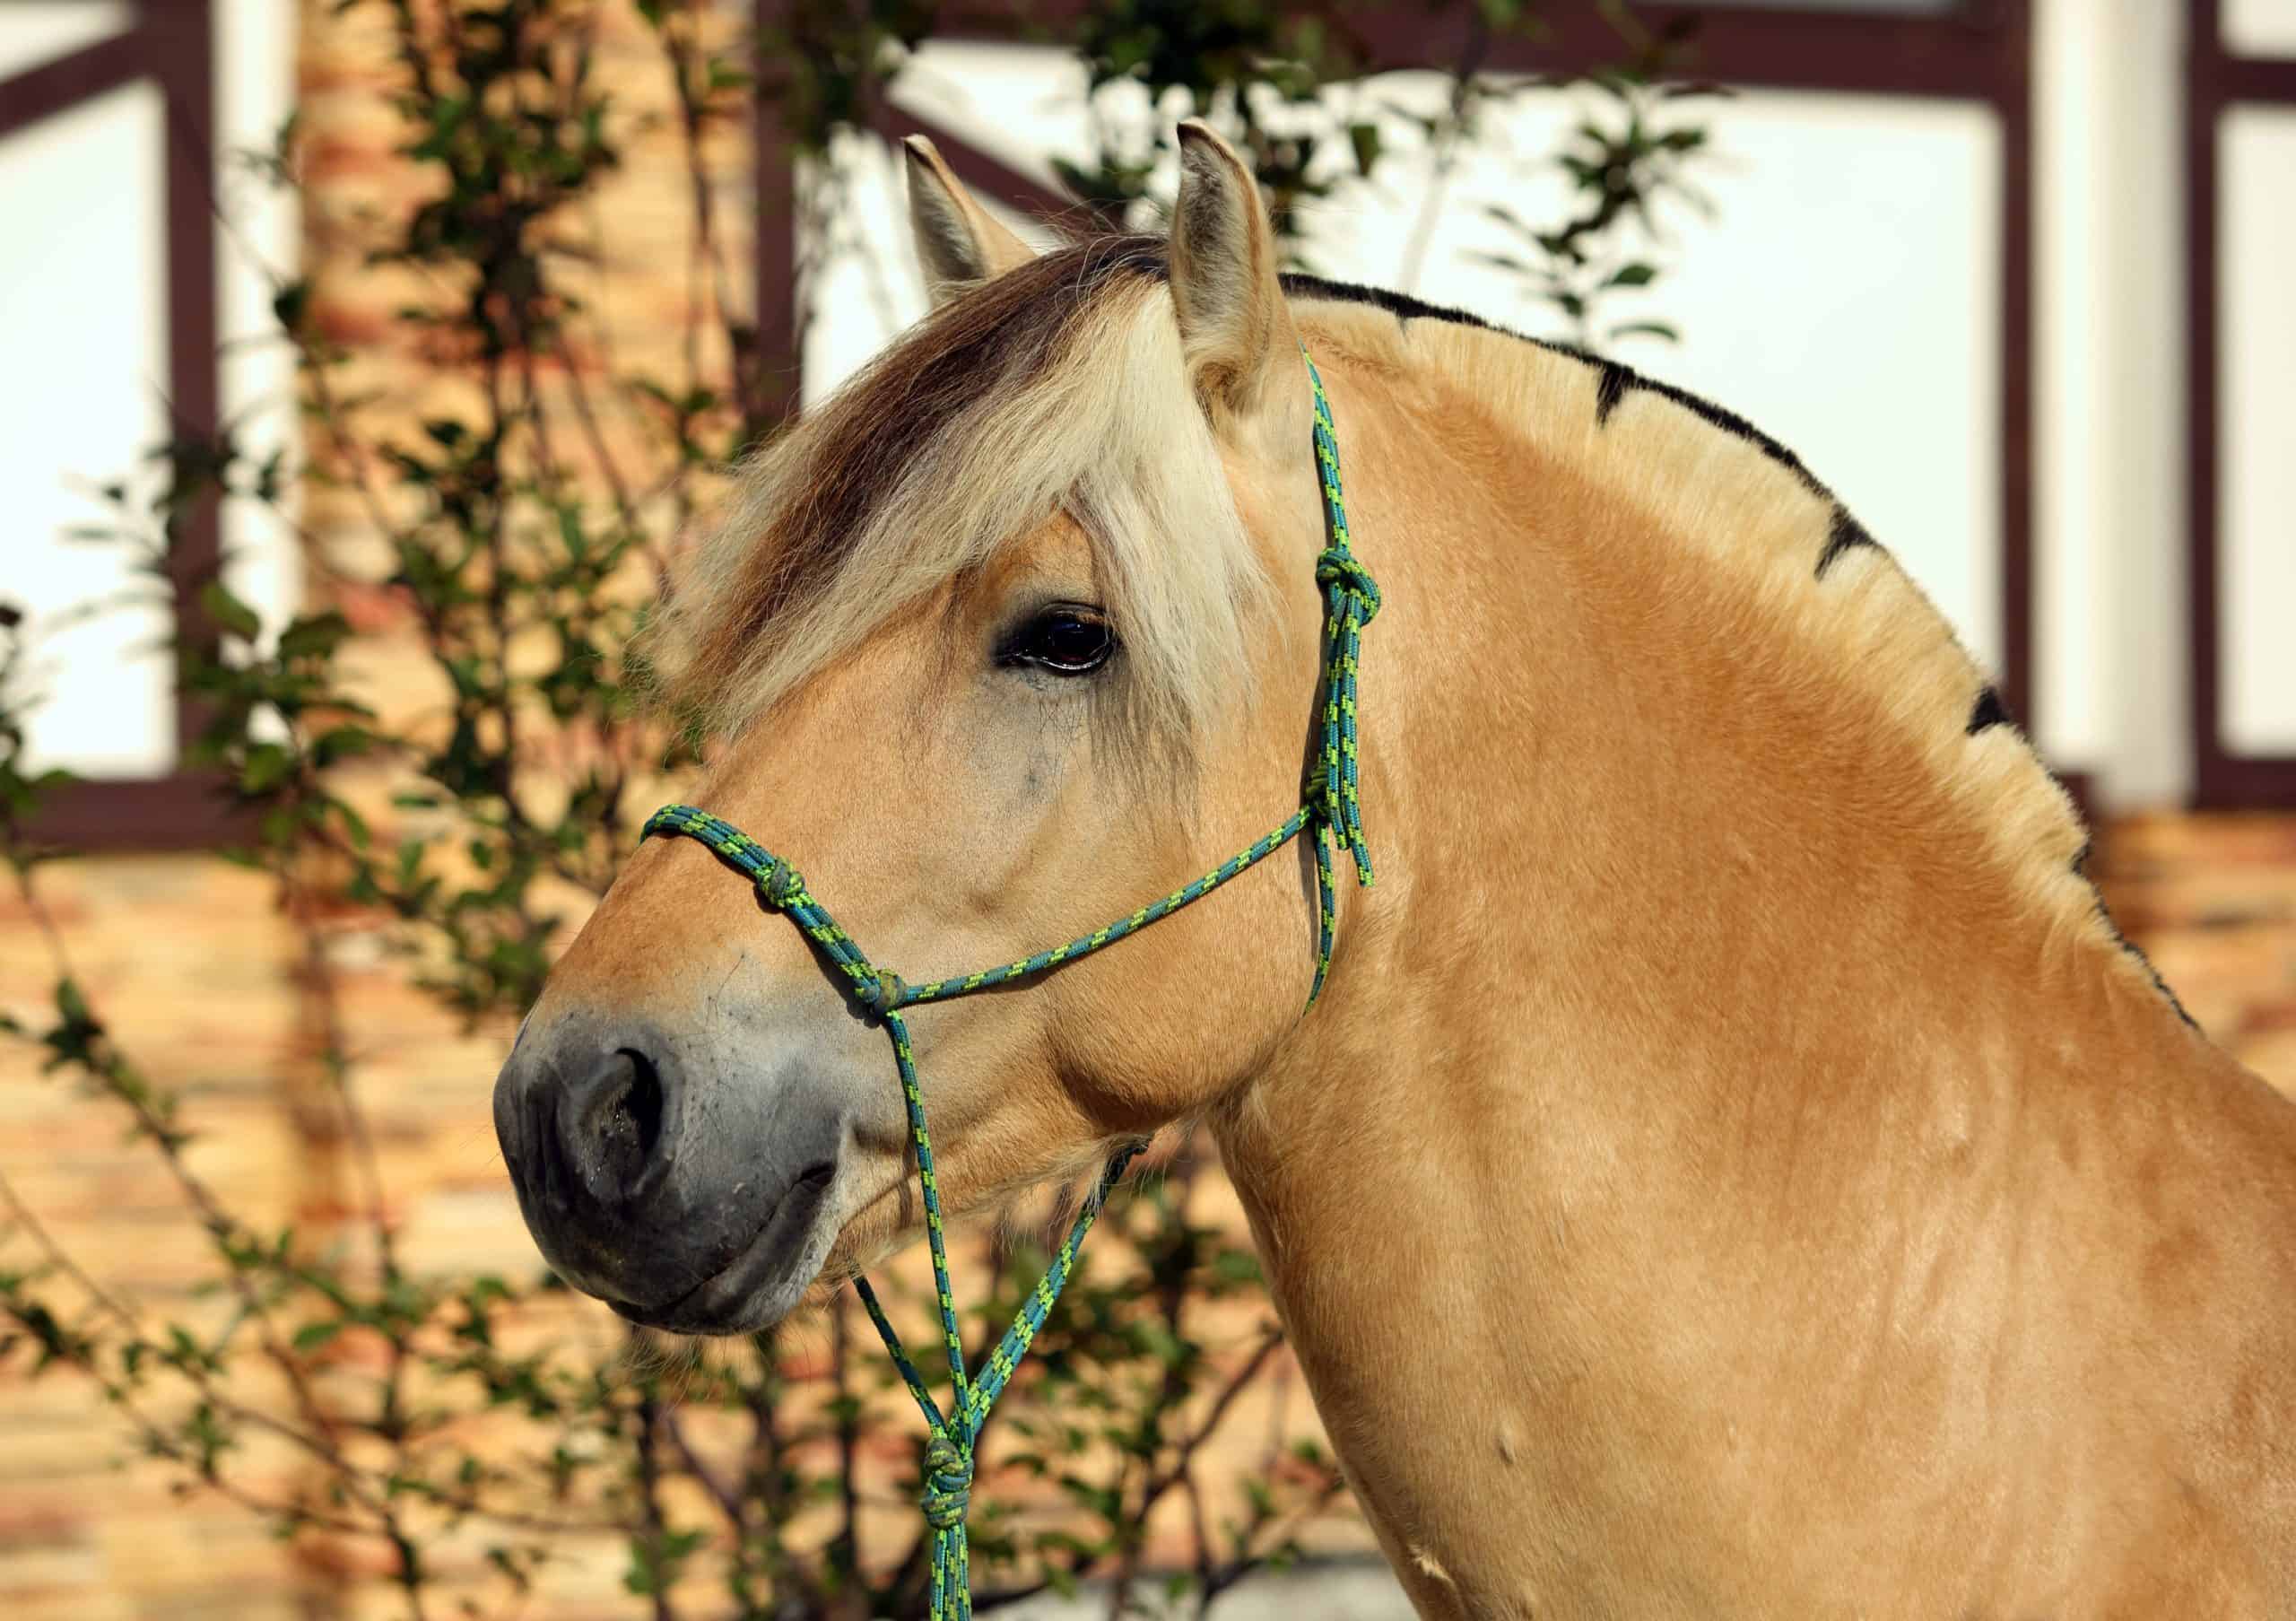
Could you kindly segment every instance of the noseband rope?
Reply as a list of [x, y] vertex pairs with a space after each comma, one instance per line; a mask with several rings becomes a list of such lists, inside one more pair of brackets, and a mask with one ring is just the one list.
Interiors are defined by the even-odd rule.
[[1185, 886], [1086, 936], [1004, 966], [915, 985], [873, 963], [808, 890], [797, 870], [727, 823], [689, 805], [666, 806], [648, 818], [640, 836], [691, 836], [752, 880], [765, 905], [787, 916], [847, 979], [848, 993], [890, 1033], [915, 1150], [944, 1348], [954, 1392], [952, 1411], [942, 1412], [864, 1277], [855, 1286], [928, 1427], [921, 1503], [935, 1540], [929, 1597], [932, 1621], [967, 1621], [972, 1616], [965, 1521], [977, 1440], [994, 1404], [1009, 1381], [1073, 1270], [1079, 1249], [1115, 1183], [1144, 1143], [1129, 1143], [1112, 1156], [1042, 1279], [976, 1376], [966, 1373], [946, 1255], [944, 1227], [926, 1114], [902, 1009], [1008, 984], [1093, 953], [1203, 898], [1312, 828], [1318, 893], [1318, 951], [1307, 1005], [1314, 1007], [1328, 974], [1335, 931], [1335, 851], [1343, 843], [1364, 888], [1374, 881], [1360, 822], [1356, 690], [1360, 633], [1380, 606], [1377, 584], [1350, 548], [1335, 432], [1323, 386], [1310, 359], [1308, 368], [1314, 404], [1313, 438], [1327, 522], [1327, 542], [1315, 566], [1324, 597], [1323, 722], [1320, 758], [1309, 775], [1300, 809], [1254, 843]]

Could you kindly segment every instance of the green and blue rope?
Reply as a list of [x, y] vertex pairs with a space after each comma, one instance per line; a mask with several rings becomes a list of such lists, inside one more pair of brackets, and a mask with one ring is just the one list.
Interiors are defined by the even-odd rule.
[[648, 818], [641, 835], [691, 837], [752, 882], [765, 905], [787, 915], [844, 976], [855, 1002], [878, 1016], [891, 1038], [918, 1166], [944, 1353], [954, 1392], [948, 1412], [937, 1404], [865, 1278], [855, 1285], [927, 1427], [922, 1503], [934, 1540], [929, 1596], [931, 1621], [970, 1621], [969, 1550], [965, 1527], [976, 1443], [988, 1416], [1075, 1267], [1082, 1242], [1140, 1144], [1129, 1144], [1110, 1159], [1047, 1271], [977, 1373], [966, 1371], [947, 1259], [945, 1230], [924, 1103], [902, 1008], [951, 999], [1024, 979], [1104, 948], [1213, 893], [1309, 830], [1318, 874], [1319, 949], [1307, 1003], [1312, 1007], [1326, 982], [1335, 936], [1335, 851], [1344, 846], [1363, 887], [1374, 882], [1360, 818], [1357, 680], [1361, 632], [1380, 606], [1378, 586], [1351, 548], [1341, 484], [1336, 437], [1322, 383], [1310, 359], [1314, 445], [1326, 518], [1326, 543], [1315, 569], [1325, 597], [1320, 752], [1299, 810], [1203, 876], [1091, 933], [999, 967], [913, 985], [874, 963], [810, 892], [796, 868], [722, 819], [691, 806], [666, 806]]

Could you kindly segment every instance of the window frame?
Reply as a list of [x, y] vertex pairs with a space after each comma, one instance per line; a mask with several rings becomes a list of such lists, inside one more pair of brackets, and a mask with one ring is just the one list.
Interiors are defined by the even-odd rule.
[[[220, 397], [213, 145], [214, 111], [213, 0], [137, 0], [126, 29], [0, 82], [0, 141], [132, 83], [152, 82], [163, 100], [162, 211], [166, 296], [168, 407], [171, 433], [181, 439], [211, 439], [218, 427]], [[29, 828], [33, 839], [83, 850], [175, 850], [213, 845], [231, 836], [242, 821], [215, 775], [178, 765], [161, 777], [78, 780], [46, 795]], [[175, 634], [188, 646], [212, 645], [216, 631], [197, 603], [201, 586], [216, 577], [221, 561], [219, 512], [212, 496], [185, 516], [170, 583]], [[171, 717], [178, 760], [201, 727], [198, 705], [178, 693]]]
[[2251, 57], [2225, 49], [2220, 0], [2187, 0], [2186, 118], [2187, 434], [2186, 460], [2189, 558], [2187, 579], [2189, 693], [2195, 803], [2199, 808], [2296, 808], [2296, 755], [2235, 754], [2223, 743], [2220, 591], [2224, 558], [2221, 524], [2218, 389], [2220, 379], [2219, 235], [2223, 221], [2220, 179], [2222, 117], [2238, 104], [2296, 108], [2296, 57]]

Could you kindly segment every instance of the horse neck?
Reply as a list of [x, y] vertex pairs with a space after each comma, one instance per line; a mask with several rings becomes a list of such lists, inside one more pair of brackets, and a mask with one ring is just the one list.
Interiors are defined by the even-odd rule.
[[[1329, 992], [1288, 1050], [1214, 1119], [1303, 1355], [1339, 1388], [1398, 1352], [1378, 1325], [1399, 1312], [1431, 1330], [1431, 1313], [1501, 1320], [1633, 1268], [1654, 1296], [1726, 1261], [1697, 1240], [1735, 1216], [1792, 1226], [1798, 1210], [1856, 1210], [1913, 1155], [1995, 1163], [2008, 1134], [2093, 1105], [2110, 1071], [2196, 1064], [2204, 1050], [2104, 923], [2075, 865], [2079, 824], [2012, 729], [1966, 730], [1979, 678], [1935, 613], [1877, 553], [1814, 576], [1836, 510], [1807, 481], [1663, 400], [1630, 397], [1598, 424], [1594, 369], [1492, 335], [1439, 336], [1456, 366], [1361, 353], [1335, 331], [1312, 339], [1338, 413], [1358, 548], [1387, 590], [1362, 655], [1363, 805], [1379, 885], [1346, 907]], [[1481, 345], [1518, 350], [1506, 370]]]

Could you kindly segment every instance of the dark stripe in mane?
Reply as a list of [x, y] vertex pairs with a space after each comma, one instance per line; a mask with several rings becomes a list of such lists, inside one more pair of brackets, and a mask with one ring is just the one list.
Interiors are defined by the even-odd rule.
[[1628, 367], [1613, 362], [1604, 362], [1597, 388], [1596, 419], [1598, 425], [1606, 425], [1610, 415], [1635, 381], [1635, 375]]
[[2006, 723], [2009, 717], [1996, 688], [1989, 684], [1979, 693], [1965, 730], [1967, 735], [1975, 736], [1993, 727]]
[[1827, 541], [1814, 569], [1816, 576], [1822, 580], [1830, 568], [1841, 555], [1857, 547], [1874, 547], [1879, 550], [1879, 545], [1843, 506], [1836, 503]]

